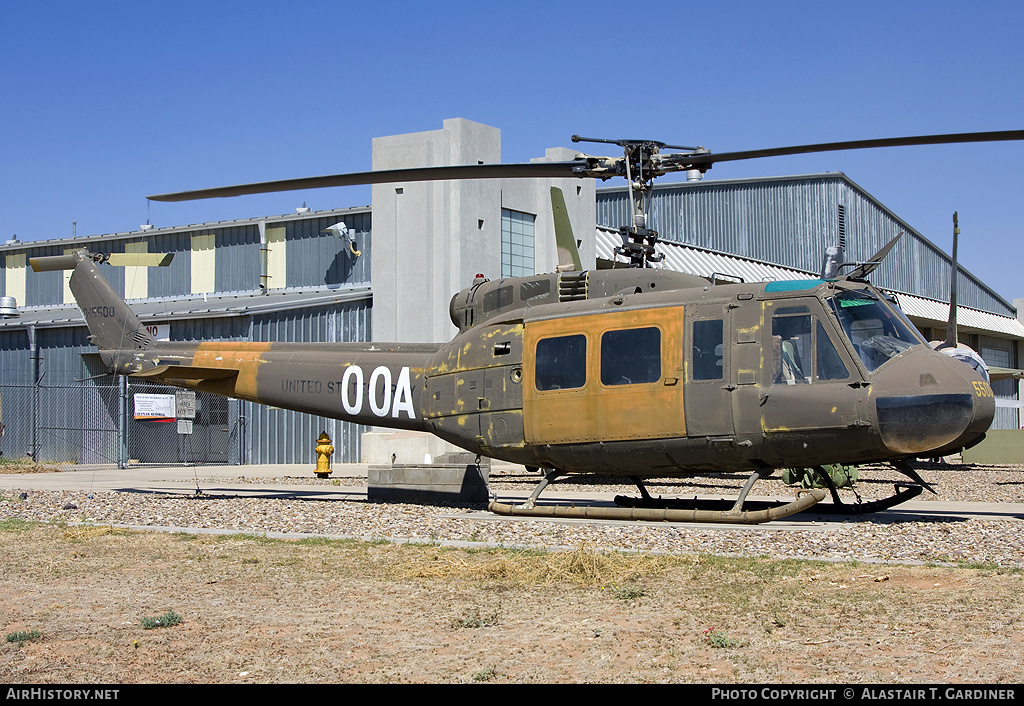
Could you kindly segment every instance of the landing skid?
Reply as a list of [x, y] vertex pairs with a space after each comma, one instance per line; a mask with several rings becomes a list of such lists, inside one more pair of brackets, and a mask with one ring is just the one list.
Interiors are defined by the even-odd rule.
[[815, 510], [821, 514], [844, 515], [863, 515], [885, 510], [919, 496], [925, 488], [934, 494], [934, 490], [906, 462], [892, 462], [893, 466], [902, 473], [913, 480], [918, 484], [900, 483], [894, 483], [894, 494], [886, 498], [872, 501], [864, 502], [857, 496], [858, 502], [854, 504], [844, 503], [839, 496], [838, 491], [830, 475], [822, 467], [815, 467], [816, 471], [827, 487], [832, 498], [832, 503], [820, 505]]
[[[826, 470], [818, 466], [814, 469], [825, 485], [832, 499], [832, 503], [822, 503], [814, 506], [814, 513], [825, 515], [858, 516], [883, 511], [919, 496], [925, 489], [935, 492], [906, 462], [894, 462], [893, 466], [917, 483], [894, 483], [894, 494], [886, 498], [864, 502], [857, 496], [857, 503], [848, 503], [843, 501], [833, 480]], [[725, 500], [684, 500], [652, 498], [638, 478], [633, 478], [641, 493], [641, 499], [619, 496], [615, 498], [616, 504], [621, 506], [671, 508], [699, 508], [703, 510], [727, 511], [733, 501]], [[769, 509], [780, 507], [778, 502], [755, 501], [746, 503], [744, 507], [753, 508]], [[744, 499], [755, 477], [751, 476], [746, 483], [738, 501]]]
[[[488, 509], [496, 514], [514, 516], [591, 519], [657, 521], [732, 524], [757, 524], [786, 517], [813, 507], [827, 496], [825, 489], [798, 490], [796, 499], [788, 503], [779, 504], [751, 503], [746, 500], [749, 490], [757, 480], [770, 474], [772, 469], [763, 466], [752, 473], [735, 501], [717, 501], [712, 507], [698, 502], [696, 506], [683, 507], [675, 504], [659, 506], [660, 501], [652, 498], [639, 478], [632, 478], [640, 489], [642, 497], [638, 499], [615, 497], [616, 507], [572, 506], [537, 506], [536, 500], [549, 483], [565, 473], [557, 470], [549, 471], [525, 503], [518, 505], [490, 502]], [[761, 509], [748, 509], [756, 505]]]

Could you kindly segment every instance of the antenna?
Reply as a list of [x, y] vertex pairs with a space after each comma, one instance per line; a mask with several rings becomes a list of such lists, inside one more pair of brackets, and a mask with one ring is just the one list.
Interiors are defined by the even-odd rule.
[[953, 225], [952, 270], [950, 288], [949, 316], [947, 324], [947, 333], [945, 341], [941, 347], [949, 347], [958, 348], [957, 323], [957, 291], [958, 269], [957, 259], [958, 237], [960, 230], [958, 226], [958, 212], [955, 211], [953, 215]]

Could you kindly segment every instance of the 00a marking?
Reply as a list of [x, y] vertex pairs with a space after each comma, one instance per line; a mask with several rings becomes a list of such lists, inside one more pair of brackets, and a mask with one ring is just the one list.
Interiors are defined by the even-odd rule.
[[397, 419], [402, 412], [410, 419], [415, 419], [412, 397], [409, 367], [401, 367], [393, 386], [392, 371], [386, 366], [377, 366], [370, 375], [366, 389], [368, 393], [364, 399], [364, 372], [359, 365], [351, 365], [345, 370], [340, 390], [341, 402], [346, 413], [354, 415], [364, 414], [364, 403], [368, 403], [369, 411], [377, 417], [390, 416]]

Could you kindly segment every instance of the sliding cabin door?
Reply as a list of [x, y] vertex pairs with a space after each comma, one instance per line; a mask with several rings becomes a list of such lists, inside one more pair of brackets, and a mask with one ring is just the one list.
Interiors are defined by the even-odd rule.
[[679, 306], [550, 319], [525, 324], [523, 409], [526, 439], [529, 444], [551, 444], [652, 439], [685, 436], [686, 428], [683, 411], [683, 308]]

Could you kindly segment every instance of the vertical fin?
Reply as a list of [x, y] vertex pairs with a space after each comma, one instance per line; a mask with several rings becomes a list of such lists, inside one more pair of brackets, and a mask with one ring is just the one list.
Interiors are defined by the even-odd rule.
[[102, 350], [145, 349], [155, 344], [155, 340], [124, 300], [101, 274], [88, 251], [82, 249], [63, 256], [33, 258], [30, 263], [35, 272], [69, 269], [74, 270], [70, 279], [70, 288], [83, 314], [90, 333], [90, 341]]
[[70, 279], [70, 288], [83, 313], [90, 332], [90, 339], [99, 349], [114, 349], [149, 348], [155, 344], [155, 340], [135, 314], [113, 288], [91, 260], [83, 256], [78, 262]]

